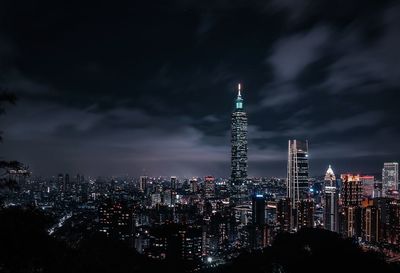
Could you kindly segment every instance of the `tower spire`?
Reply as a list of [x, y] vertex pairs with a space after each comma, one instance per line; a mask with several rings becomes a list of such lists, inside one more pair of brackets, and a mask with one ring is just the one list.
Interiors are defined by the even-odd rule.
[[238, 94], [236, 100], [236, 110], [240, 110], [243, 109], [243, 100], [241, 94], [241, 83], [238, 83]]

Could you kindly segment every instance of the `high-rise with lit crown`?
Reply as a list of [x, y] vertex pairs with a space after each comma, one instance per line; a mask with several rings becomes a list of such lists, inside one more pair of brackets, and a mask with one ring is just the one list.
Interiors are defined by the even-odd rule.
[[324, 216], [324, 222], [325, 228], [329, 230], [334, 232], [338, 232], [339, 228], [338, 219], [339, 196], [338, 190], [336, 186], [336, 178], [334, 173], [330, 165], [329, 166], [325, 176], [324, 183], [324, 209], [325, 207]]
[[246, 180], [247, 176], [247, 115], [245, 111], [244, 111], [242, 95], [241, 94], [241, 86], [239, 83], [238, 88], [238, 94], [235, 103], [235, 108], [231, 118], [231, 179], [232, 185], [238, 185], [242, 183]]

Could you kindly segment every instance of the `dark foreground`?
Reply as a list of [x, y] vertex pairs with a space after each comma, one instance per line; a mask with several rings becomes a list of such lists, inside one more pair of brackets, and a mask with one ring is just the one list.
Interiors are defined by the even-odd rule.
[[[154, 261], [141, 256], [119, 242], [110, 240], [97, 234], [93, 234], [82, 240], [73, 248], [65, 242], [56, 239], [48, 234], [47, 230], [50, 220], [35, 210], [7, 209], [0, 209], [0, 272], [56, 272], [95, 273], [108, 272], [112, 273], [127, 272], [172, 272], [177, 273], [191, 270], [191, 265], [180, 261]], [[259, 252], [243, 253], [236, 259], [230, 263], [219, 267], [199, 270], [205, 272], [221, 272], [225, 273], [246, 272], [256, 273], [261, 272], [372, 272], [391, 272], [396, 273], [400, 272], [400, 264], [386, 264], [383, 256], [374, 252], [364, 252], [354, 243], [350, 240], [344, 240], [336, 234], [323, 230], [311, 229], [301, 231], [296, 234], [283, 234], [278, 236], [272, 246]]]

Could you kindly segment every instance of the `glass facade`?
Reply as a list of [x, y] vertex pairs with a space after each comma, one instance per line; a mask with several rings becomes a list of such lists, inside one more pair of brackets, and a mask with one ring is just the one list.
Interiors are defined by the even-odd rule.
[[293, 140], [289, 140], [288, 149], [287, 181], [287, 196], [291, 199], [292, 207], [295, 207], [297, 202], [308, 197], [309, 187], [308, 177], [309, 177], [308, 149], [308, 141]]

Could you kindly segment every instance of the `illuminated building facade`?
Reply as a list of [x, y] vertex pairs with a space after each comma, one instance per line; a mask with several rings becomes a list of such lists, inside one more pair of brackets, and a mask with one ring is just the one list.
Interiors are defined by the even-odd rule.
[[325, 229], [327, 229], [334, 232], [338, 232], [339, 230], [338, 220], [339, 194], [338, 190], [336, 186], [336, 178], [334, 173], [330, 165], [326, 173], [324, 181], [325, 185], [324, 186], [324, 221]]
[[398, 179], [399, 175], [399, 164], [396, 162], [391, 162], [387, 163], [384, 163], [384, 166], [382, 172], [382, 185], [384, 195], [385, 193], [386, 195], [388, 191], [398, 191], [399, 188], [398, 183], [399, 183]]
[[297, 219], [295, 219], [296, 221], [297, 226], [297, 230], [299, 230], [303, 228], [312, 228], [314, 225], [314, 201], [311, 199], [303, 199], [297, 203], [296, 213]]
[[362, 201], [362, 180], [360, 179], [360, 175], [347, 174], [343, 174], [341, 175], [342, 185], [342, 194], [341, 198], [342, 200], [342, 204], [345, 206], [360, 206]]
[[127, 207], [120, 203], [109, 200], [107, 200], [99, 206], [99, 231], [105, 233], [109, 237], [130, 243], [133, 238], [133, 225], [132, 214]]
[[375, 191], [374, 193], [375, 187], [375, 180], [374, 176], [360, 176], [360, 178], [362, 185], [362, 196], [366, 198], [371, 198], [375, 197]]
[[362, 212], [361, 208], [362, 198], [362, 182], [359, 175], [349, 174], [342, 174], [341, 177], [342, 184], [341, 197], [342, 210], [341, 214], [342, 230], [341, 229], [342, 234], [348, 237], [360, 237], [362, 228]]
[[293, 140], [289, 140], [288, 147], [288, 153], [287, 176], [287, 197], [291, 199], [292, 204], [292, 208], [296, 208], [296, 203], [303, 199], [308, 198], [309, 184], [308, 180], [309, 176], [308, 149], [308, 141]]
[[148, 177], [146, 176], [140, 176], [139, 181], [139, 190], [143, 192], [145, 192], [148, 186]]
[[213, 198], [215, 195], [215, 178], [212, 176], [206, 176], [204, 180], [204, 194], [205, 198]]
[[363, 239], [368, 242], [379, 242], [380, 240], [380, 233], [381, 213], [379, 208], [373, 205], [372, 206], [368, 206], [364, 208], [363, 209]]
[[290, 230], [292, 208], [291, 207], [291, 203], [289, 198], [285, 198], [280, 200], [279, 200], [277, 204], [277, 224], [280, 232], [289, 232]]
[[239, 83], [238, 90], [238, 94], [236, 99], [235, 108], [231, 118], [231, 181], [232, 185], [239, 185], [246, 181], [247, 175], [247, 169], [248, 165], [247, 158], [247, 114], [243, 108], [243, 100], [241, 94], [241, 88]]

